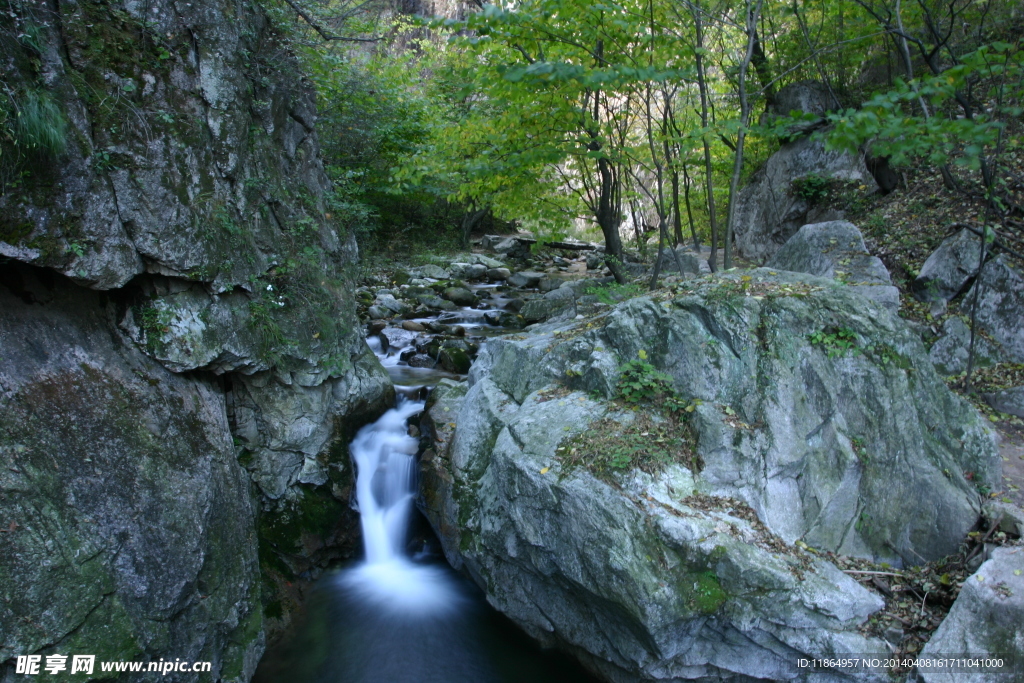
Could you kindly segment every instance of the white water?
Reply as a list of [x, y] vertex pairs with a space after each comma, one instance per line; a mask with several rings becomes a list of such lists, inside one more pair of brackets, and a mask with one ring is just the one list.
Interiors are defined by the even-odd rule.
[[401, 398], [398, 406], [359, 432], [349, 448], [358, 468], [356, 487], [367, 559], [318, 585], [307, 599], [306, 612], [287, 641], [264, 659], [253, 683], [542, 683], [591, 681], [569, 666], [556, 666], [523, 643], [523, 635], [496, 621], [479, 595], [466, 586], [446, 565], [416, 562], [404, 552], [414, 503], [417, 440], [407, 435], [407, 421], [423, 409], [424, 403]]
[[437, 566], [415, 564], [406, 556], [405, 547], [415, 493], [415, 456], [419, 441], [407, 434], [407, 423], [410, 417], [422, 411], [424, 402], [400, 398], [399, 406], [388, 411], [376, 422], [361, 429], [349, 447], [357, 468], [356, 490], [366, 555], [365, 562], [341, 575], [340, 583], [363, 601], [387, 613], [411, 616], [441, 616], [456, 608], [464, 599], [451, 580], [449, 573]]

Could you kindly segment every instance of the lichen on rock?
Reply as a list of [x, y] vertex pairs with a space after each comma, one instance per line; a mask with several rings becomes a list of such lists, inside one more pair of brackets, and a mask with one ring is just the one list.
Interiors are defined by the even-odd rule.
[[[456, 425], [442, 434], [426, 467], [428, 481], [439, 483], [423, 506], [453, 565], [466, 568], [496, 606], [536, 638], [568, 650], [609, 680], [714, 679], [736, 677], [780, 679], [792, 676], [794, 657], [889, 651], [884, 643], [861, 635], [859, 628], [882, 602], [815, 552], [825, 550], [905, 565], [937, 558], [955, 550], [980, 515], [981, 497], [968, 478], [992, 482], [1000, 470], [991, 432], [973, 409], [951, 393], [936, 374], [919, 339], [890, 310], [831, 280], [763, 269], [687, 281], [673, 295], [635, 298], [590, 321], [542, 325], [524, 337], [491, 339], [470, 374], [470, 388], [464, 397], [449, 393], [428, 411], [428, 419]], [[640, 357], [669, 377], [675, 392], [693, 408], [687, 417], [701, 468], [681, 461], [596, 475], [590, 468], [569, 466], [563, 448], [592, 436], [596, 422], [610, 413], [625, 361]]]

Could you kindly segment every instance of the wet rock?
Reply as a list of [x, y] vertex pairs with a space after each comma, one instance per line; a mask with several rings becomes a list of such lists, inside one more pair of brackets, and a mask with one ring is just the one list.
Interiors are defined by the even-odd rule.
[[387, 339], [391, 347], [400, 349], [411, 345], [415, 343], [418, 337], [415, 331], [407, 330], [404, 323], [400, 328], [390, 327], [386, 328], [382, 333]]
[[509, 279], [511, 275], [511, 271], [508, 268], [501, 267], [491, 268], [486, 271], [487, 278], [493, 281], [504, 281]]
[[448, 265], [448, 270], [452, 278], [458, 278], [460, 279], [465, 278], [466, 269], [471, 265], [469, 263], [457, 262], [453, 262]]
[[407, 320], [402, 322], [402, 328], [408, 331], [417, 332], [422, 332], [426, 330], [425, 326], [421, 323], [410, 320]]
[[[1009, 258], [1005, 254], [1001, 254], [986, 264], [980, 279], [982, 287], [978, 302], [977, 321], [999, 346], [1001, 358], [1006, 361], [1019, 363], [1024, 362], [1024, 275], [1010, 264]], [[973, 293], [978, 284], [977, 280], [964, 298], [964, 312], [969, 313], [968, 304], [973, 301]]]
[[[991, 559], [982, 564], [978, 571], [966, 580], [952, 608], [921, 653], [921, 657], [948, 656], [952, 654], [997, 655], [1019, 663], [1024, 657], [1024, 571], [1024, 547], [1005, 547], [992, 550]], [[953, 677], [947, 673], [918, 673], [923, 683], [945, 683]], [[957, 674], [965, 680], [978, 681], [998, 681], [1005, 675]]]
[[[944, 376], [956, 376], [966, 371], [970, 342], [970, 328], [961, 317], [949, 317], [943, 324], [941, 336], [933, 343], [929, 352], [929, 356], [937, 371]], [[998, 354], [997, 348], [981, 335], [977, 335], [975, 341], [975, 367], [987, 367], [997, 362]]]
[[977, 273], [979, 264], [981, 247], [979, 238], [966, 228], [954, 235], [945, 239], [924, 263], [918, 276], [911, 285], [914, 297], [923, 302], [948, 301], [954, 298]]
[[395, 298], [392, 294], [388, 293], [389, 294], [379, 294], [376, 298], [376, 305], [381, 306], [396, 314], [402, 314], [411, 310], [410, 305]]
[[566, 319], [576, 316], [575, 298], [570, 297], [550, 299], [543, 298], [530, 300], [520, 309], [520, 314], [527, 324], [554, 319]]
[[767, 267], [831, 278], [846, 284], [849, 288], [894, 310], [899, 309], [899, 292], [891, 283], [889, 274], [881, 260], [868, 254], [861, 233], [855, 226], [845, 220], [803, 225], [767, 262]]
[[436, 363], [435, 359], [428, 355], [420, 353], [418, 353], [411, 356], [407, 361], [407, 362], [410, 367], [421, 368], [431, 368], [435, 367]]
[[448, 371], [457, 374], [465, 374], [469, 371], [472, 361], [467, 352], [458, 348], [446, 347], [441, 349], [439, 359], [443, 367]]
[[511, 298], [505, 303], [504, 308], [510, 311], [516, 312], [520, 311], [525, 304], [525, 300], [518, 298]]
[[390, 317], [393, 313], [387, 308], [381, 305], [374, 305], [369, 307], [368, 314], [371, 320], [381, 320]]
[[[475, 281], [481, 280], [487, 277], [488, 267], [482, 264], [477, 263], [475, 264], [469, 264], [465, 270], [463, 276], [461, 276], [468, 280]], [[502, 278], [493, 278], [497, 280]]]
[[434, 311], [450, 311], [456, 309], [456, 304], [433, 294], [419, 294], [412, 297], [423, 305]]
[[471, 306], [477, 303], [477, 298], [475, 294], [468, 289], [460, 287], [452, 287], [445, 290], [443, 294], [444, 298], [459, 306]]
[[387, 324], [386, 322], [380, 320], [376, 320], [371, 322], [367, 325], [368, 333], [371, 334], [377, 334], [381, 332], [386, 328]]
[[508, 279], [508, 284], [514, 287], [521, 288], [536, 288], [541, 280], [546, 274], [533, 271], [520, 271], [512, 275]]

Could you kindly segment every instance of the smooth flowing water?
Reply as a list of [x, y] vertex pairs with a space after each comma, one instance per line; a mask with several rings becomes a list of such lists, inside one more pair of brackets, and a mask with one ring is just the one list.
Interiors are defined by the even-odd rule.
[[406, 550], [410, 523], [415, 513], [417, 439], [408, 435], [408, 421], [423, 409], [423, 402], [400, 397], [398, 406], [358, 432], [349, 449], [358, 469], [356, 486], [365, 550], [365, 561], [322, 580], [307, 598], [305, 613], [288, 640], [264, 658], [253, 683], [536, 683], [592, 680], [565, 658], [543, 653], [486, 605], [478, 591], [436, 558], [409, 556]]

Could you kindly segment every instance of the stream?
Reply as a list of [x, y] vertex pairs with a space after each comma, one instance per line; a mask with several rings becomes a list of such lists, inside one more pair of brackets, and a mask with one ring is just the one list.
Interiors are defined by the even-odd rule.
[[[427, 524], [415, 508], [419, 439], [410, 435], [410, 427], [424, 407], [422, 392], [444, 377], [462, 378], [441, 368], [415, 367], [406, 362], [425, 335], [390, 326], [366, 339], [396, 384], [397, 404], [374, 423], [361, 428], [349, 447], [357, 471], [356, 489], [365, 555], [364, 560], [322, 578], [306, 598], [305, 610], [281, 645], [267, 652], [253, 680], [258, 683], [562, 683], [595, 681], [571, 657], [543, 650], [504, 617], [491, 608], [478, 588], [445, 564]], [[443, 318], [466, 329], [466, 339], [482, 347], [487, 337], [507, 331], [486, 322], [483, 311], [466, 308], [444, 313]], [[419, 551], [409, 554], [410, 525], [416, 526]]]

